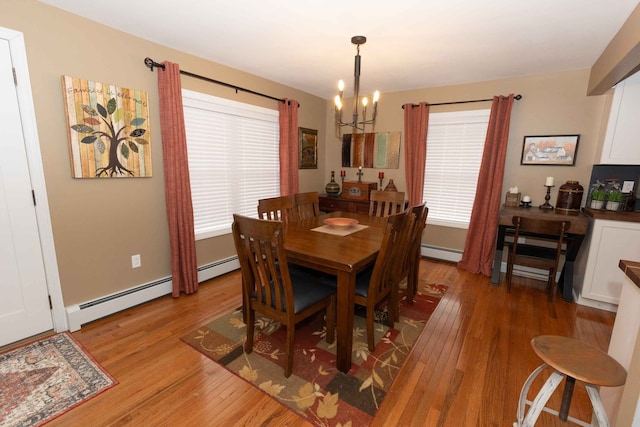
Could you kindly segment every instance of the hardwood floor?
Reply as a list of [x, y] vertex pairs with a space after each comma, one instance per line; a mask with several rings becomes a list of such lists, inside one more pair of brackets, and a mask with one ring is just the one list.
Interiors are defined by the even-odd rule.
[[[491, 286], [488, 278], [458, 270], [454, 264], [423, 259], [420, 268], [421, 280], [449, 285], [449, 289], [435, 311], [374, 420], [373, 426], [510, 426], [516, 418], [516, 406], [521, 386], [531, 371], [541, 363], [531, 348], [530, 341], [534, 336], [546, 334], [562, 335], [580, 339], [606, 351], [615, 314], [565, 302], [559, 297], [554, 304], [547, 302], [542, 282], [514, 276], [513, 291], [508, 295], [504, 286]], [[167, 296], [87, 325], [73, 334], [118, 381], [118, 385], [51, 422], [49, 426], [160, 425], [226, 426], [237, 425], [257, 426], [310, 425], [295, 414], [180, 341], [180, 337], [241, 303], [239, 272], [234, 272], [202, 284], [198, 293], [176, 299]], [[585, 389], [577, 382], [570, 415], [581, 419], [590, 420], [591, 409]], [[538, 426], [566, 426], [551, 415], [543, 413]], [[560, 396], [555, 396], [555, 408], [559, 408]], [[534, 384], [532, 392], [537, 392], [538, 384]]]

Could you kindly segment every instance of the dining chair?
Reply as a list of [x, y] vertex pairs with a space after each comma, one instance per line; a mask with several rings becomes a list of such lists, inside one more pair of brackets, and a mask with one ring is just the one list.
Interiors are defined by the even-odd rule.
[[244, 350], [250, 354], [253, 349], [255, 318], [256, 311], [283, 324], [286, 328], [286, 359], [284, 373], [285, 377], [289, 377], [292, 371], [295, 330], [296, 324], [324, 310], [326, 317], [326, 342], [332, 344], [335, 337], [336, 294], [335, 287], [324, 285], [318, 281], [314, 275], [299, 271], [289, 271], [284, 248], [284, 237], [283, 223], [279, 221], [261, 220], [235, 214], [232, 226], [233, 237], [241, 268], [243, 292], [243, 310], [248, 332]]
[[282, 196], [262, 199], [258, 200], [258, 214], [260, 219], [288, 222], [295, 219], [294, 198], [291, 194], [286, 196]]
[[297, 220], [303, 220], [312, 218], [320, 216], [319, 203], [319, 197], [318, 192], [306, 192], [304, 193], [298, 193], [294, 194], [294, 212]]
[[372, 353], [375, 349], [374, 332], [375, 308], [387, 301], [387, 325], [392, 326], [397, 317], [398, 305], [397, 291], [395, 296], [391, 291], [394, 289], [393, 282], [394, 267], [397, 266], [404, 246], [406, 246], [406, 238], [413, 223], [413, 214], [409, 210], [390, 216], [386, 225], [380, 249], [374, 265], [358, 274], [356, 278], [354, 303], [366, 307], [366, 323], [368, 348]]
[[[414, 216], [414, 220], [407, 239], [407, 248], [401, 263], [401, 267], [398, 275], [395, 280], [395, 283], [399, 289], [400, 282], [406, 278], [407, 282], [406, 298], [408, 303], [412, 304], [417, 291], [418, 274], [421, 255], [421, 249], [420, 249], [423, 232], [426, 226], [426, 222], [429, 210], [425, 203], [411, 207], [410, 211]], [[400, 320], [396, 317], [395, 321]]]
[[[511, 290], [514, 265], [518, 265], [547, 270], [548, 275], [546, 288], [549, 300], [554, 302], [556, 290], [556, 276], [566, 233], [570, 226], [570, 221], [521, 217], [516, 215], [512, 217], [512, 222], [515, 227], [513, 242], [508, 245], [507, 278], [507, 292]], [[519, 242], [520, 237], [534, 232], [536, 241], [547, 242], [548, 246], [529, 243], [525, 244]]]
[[370, 194], [370, 198], [369, 215], [371, 216], [384, 217], [404, 211], [405, 199], [404, 201], [405, 192], [388, 191], [383, 191], [373, 190]]

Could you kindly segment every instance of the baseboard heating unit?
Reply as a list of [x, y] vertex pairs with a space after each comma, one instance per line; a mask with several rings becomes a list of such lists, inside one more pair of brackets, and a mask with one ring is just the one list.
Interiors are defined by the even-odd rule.
[[[172, 280], [170, 276], [160, 279], [130, 288], [119, 292], [82, 303], [66, 307], [66, 311], [70, 332], [77, 331], [84, 324], [135, 306], [165, 295], [172, 294]], [[198, 268], [198, 279], [199, 283], [240, 268], [237, 256], [226, 259], [202, 266]]]
[[462, 251], [453, 249], [426, 245], [421, 245], [421, 255], [425, 257], [437, 259], [447, 261], [453, 262], [457, 262], [461, 260], [462, 255]]

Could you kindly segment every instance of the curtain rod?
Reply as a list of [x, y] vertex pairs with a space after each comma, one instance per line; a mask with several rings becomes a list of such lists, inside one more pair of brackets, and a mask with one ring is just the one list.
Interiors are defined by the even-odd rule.
[[[260, 96], [284, 103], [285, 100], [238, 86], [216, 80], [210, 78], [186, 71], [180, 69], [180, 74], [199, 79], [234, 89], [236, 92], [241, 91]], [[154, 61], [151, 58], [147, 57], [144, 60], [145, 65], [153, 72], [154, 67], [165, 69], [165, 65]], [[298, 102], [298, 108], [300, 105]]]
[[[447, 102], [439, 103], [427, 104], [430, 106], [451, 105], [456, 104], [474, 103], [479, 102], [486, 102], [493, 101], [493, 99], [480, 99], [476, 100], [471, 100], [461, 101]], [[514, 100], [518, 100], [522, 99], [522, 95], [519, 94], [514, 96]], [[419, 105], [413, 104], [412, 103], [412, 108], [414, 108], [418, 106]], [[404, 105], [403, 104], [402, 109], [404, 109]]]

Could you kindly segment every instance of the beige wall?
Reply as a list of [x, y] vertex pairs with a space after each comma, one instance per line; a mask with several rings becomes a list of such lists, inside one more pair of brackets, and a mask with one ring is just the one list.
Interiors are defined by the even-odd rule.
[[[319, 130], [320, 141], [324, 140], [325, 100], [284, 86], [140, 39], [32, 0], [2, 0], [0, 26], [22, 32], [25, 41], [48, 195], [62, 290], [65, 307], [169, 276], [171, 272], [165, 204], [162, 150], [158, 111], [157, 76], [144, 66], [143, 59], [148, 56], [158, 62], [166, 60], [179, 63], [182, 69], [281, 98], [291, 98], [300, 101], [299, 125]], [[153, 173], [151, 178], [107, 179], [72, 179], [61, 82], [62, 74], [147, 91], [149, 95]], [[278, 109], [274, 101], [186, 77], [182, 77], [183, 87], [269, 108]], [[198, 265], [235, 255], [231, 237], [225, 236], [197, 242]], [[321, 155], [318, 170], [301, 170], [301, 190], [308, 190], [322, 187], [324, 163]], [[131, 257], [141, 253], [142, 268], [131, 269]]]
[[[161, 139], [157, 106], [156, 74], [143, 65], [146, 55], [157, 61], [169, 60], [180, 64], [182, 69], [279, 97], [293, 98], [301, 103], [299, 126], [319, 130], [319, 169], [299, 171], [301, 191], [323, 190], [332, 170], [341, 170], [340, 144], [334, 135], [332, 102], [208, 61], [140, 39], [32, 0], [2, 0], [1, 26], [23, 32], [27, 51], [61, 282], [65, 305], [76, 304], [170, 275], [168, 239], [164, 202]], [[402, 104], [409, 102], [440, 102], [491, 97], [496, 94], [521, 93], [524, 98], [514, 104], [503, 192], [515, 184], [538, 204], [544, 197], [543, 177], [554, 176], [558, 185], [570, 178], [586, 183], [604, 131], [602, 125], [610, 100], [609, 96], [586, 97], [589, 69], [555, 74], [382, 94], [377, 131], [403, 131]], [[67, 75], [148, 91], [151, 108], [153, 177], [130, 179], [72, 179], [71, 174], [60, 75]], [[519, 165], [523, 135], [581, 133], [576, 167], [524, 167]], [[183, 76], [183, 87], [269, 108], [278, 108], [272, 101]], [[198, 266], [235, 254], [230, 235], [197, 242]], [[429, 226], [423, 242], [437, 246], [463, 249], [466, 230]], [[400, 190], [407, 188], [402, 167], [397, 170], [385, 170], [385, 179], [393, 178]], [[142, 268], [132, 270], [130, 258], [134, 254], [142, 254]], [[376, 181], [377, 171], [366, 170], [364, 180]], [[434, 107], [432, 111], [448, 111], [443, 107]], [[557, 186], [552, 193], [552, 203], [557, 195]], [[401, 147], [401, 164], [404, 164], [404, 151]], [[348, 170], [349, 177], [355, 177], [354, 170]]]
[[[403, 92], [383, 93], [380, 98], [376, 131], [404, 131], [402, 105], [424, 101], [432, 103], [491, 98], [495, 95], [521, 94], [523, 99], [514, 103], [512, 113], [508, 148], [502, 194], [516, 184], [523, 195], [530, 195], [534, 206], [543, 203], [546, 190], [544, 186], [545, 177], [554, 175], [556, 184], [551, 193], [551, 203], [555, 205], [558, 187], [567, 180], [578, 180], [584, 185], [588, 184], [595, 155], [602, 143], [606, 115], [612, 96], [587, 96], [586, 91], [589, 78], [589, 69], [544, 75], [491, 81], [463, 85], [429, 88]], [[557, 166], [520, 166], [520, 160], [524, 135], [551, 135], [556, 134], [581, 134], [575, 167]], [[460, 250], [465, 246], [466, 230], [428, 225], [422, 243]], [[330, 137], [327, 143], [327, 157], [325, 175], [327, 181], [331, 170], [341, 170], [341, 143], [334, 135], [333, 106], [330, 100], [327, 104], [327, 117], [326, 132]], [[406, 191], [406, 182], [404, 174], [404, 142], [401, 148], [401, 168], [394, 170], [385, 170], [385, 180], [392, 177], [400, 191]], [[484, 108], [490, 108], [491, 102], [447, 106], [433, 106], [430, 111], [437, 112]], [[364, 169], [363, 181], [375, 181], [378, 170]], [[355, 178], [355, 169], [347, 168], [347, 178]]]

